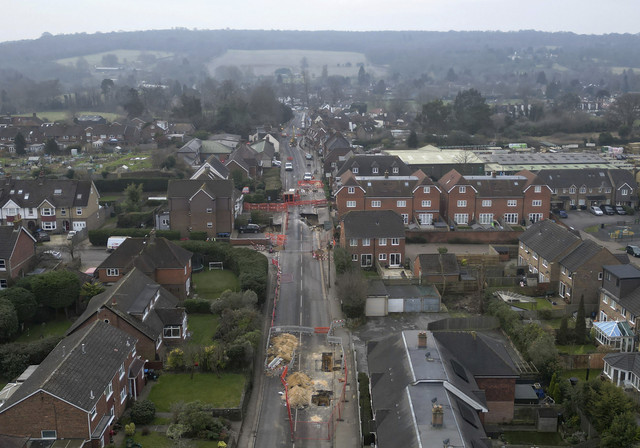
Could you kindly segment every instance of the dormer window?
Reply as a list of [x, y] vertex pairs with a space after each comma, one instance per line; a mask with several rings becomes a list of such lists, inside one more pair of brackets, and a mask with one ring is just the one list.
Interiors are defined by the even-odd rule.
[[24, 198], [25, 200], [29, 199], [30, 194], [29, 193], [25, 193]]
[[466, 186], [459, 186], [459, 193], [466, 193]]
[[348, 194], [354, 194], [355, 192], [355, 187], [348, 187]]
[[77, 194], [76, 198], [79, 200], [82, 199], [82, 194], [80, 193], [81, 194]]
[[425, 194], [429, 194], [430, 192], [430, 186], [424, 186], [423, 189], [423, 193]]
[[372, 170], [372, 174], [378, 174], [379, 172], [378, 168], [377, 167], [373, 167]]
[[540, 193], [541, 191], [541, 186], [535, 186], [534, 188], [534, 192], [536, 193]]
[[15, 191], [13, 188], [11, 191], [10, 189], [10, 194], [14, 194], [15, 192]]
[[62, 189], [54, 189], [54, 195], [61, 195], [62, 193]]
[[353, 167], [352, 169], [352, 173], [354, 174], [358, 174], [359, 172], [359, 171], [358, 167]]
[[23, 190], [21, 188], [19, 191], [18, 189], [18, 194], [21, 194], [19, 195], [23, 194]]
[[397, 167], [393, 167], [392, 171], [394, 175], [395, 174], [398, 174], [399, 172], [399, 168]]

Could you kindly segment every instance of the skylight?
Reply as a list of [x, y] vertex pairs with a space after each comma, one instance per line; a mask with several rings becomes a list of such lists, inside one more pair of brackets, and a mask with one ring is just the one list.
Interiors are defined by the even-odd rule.
[[62, 193], [62, 189], [55, 189], [54, 191], [54, 195], [61, 195]]

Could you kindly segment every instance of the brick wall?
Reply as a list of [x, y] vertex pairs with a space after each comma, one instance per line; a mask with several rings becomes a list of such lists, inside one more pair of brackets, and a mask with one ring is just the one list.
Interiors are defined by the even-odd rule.
[[419, 231], [407, 230], [405, 233], [407, 238], [422, 238], [428, 243], [455, 243], [502, 244], [512, 244], [516, 242], [523, 231], [511, 231], [505, 230], [501, 231], [489, 230], [455, 231], [451, 232], [445, 231]]
[[22, 231], [21, 230], [10, 260], [4, 260], [8, 265], [10, 277], [13, 279], [23, 276], [32, 269], [35, 264], [35, 244], [31, 238]]
[[187, 298], [186, 282], [191, 276], [191, 267], [187, 266], [185, 275], [185, 268], [175, 269], [156, 269], [155, 281], [159, 283], [177, 297], [183, 300]]
[[515, 388], [515, 378], [475, 378], [480, 389], [485, 391], [486, 399], [489, 410], [489, 412], [485, 417], [485, 422], [490, 423], [504, 423], [512, 421], [514, 410]]

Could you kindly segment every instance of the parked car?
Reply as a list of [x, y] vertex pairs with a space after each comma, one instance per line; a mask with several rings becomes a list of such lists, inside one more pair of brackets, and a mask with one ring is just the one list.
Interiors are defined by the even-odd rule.
[[61, 253], [59, 251], [51, 250], [47, 250], [42, 253], [57, 259], [61, 259], [62, 257]]
[[311, 155], [313, 154], [307, 153], [306, 152], [305, 157], [308, 160], [312, 160], [313, 156]]
[[46, 242], [50, 241], [50, 237], [49, 234], [43, 231], [38, 231], [40, 232], [36, 232], [35, 237], [38, 242]]
[[272, 165], [275, 166], [280, 167], [281, 165], [281, 161], [276, 159], [273, 159], [272, 161]]
[[626, 247], [626, 251], [627, 253], [632, 255], [635, 257], [640, 257], [640, 247], [633, 245], [627, 245]]
[[242, 226], [239, 227], [239, 233], [259, 233], [260, 231], [260, 226], [257, 224], [249, 223], [249, 224]]
[[560, 218], [568, 218], [568, 215], [566, 211], [564, 210], [559, 210], [558, 213], [557, 213]]
[[312, 174], [308, 172], [305, 172], [303, 176], [303, 180], [305, 181], [309, 181], [312, 180]]
[[621, 215], [625, 215], [627, 214], [626, 211], [623, 206], [619, 205], [618, 205], [614, 207], [617, 214]]
[[286, 162], [285, 165], [285, 170], [288, 171], [293, 171], [293, 164], [290, 162]]
[[72, 240], [73, 238], [77, 233], [77, 231], [73, 230], [72, 230], [68, 232], [67, 236], [67, 240]]
[[597, 206], [590, 206], [589, 210], [590, 210], [591, 213], [597, 216], [601, 216], [604, 214], [602, 210]]
[[609, 205], [608, 204], [604, 204], [600, 206], [600, 207], [604, 214], [610, 215], [614, 215], [615, 213], [614, 209]]

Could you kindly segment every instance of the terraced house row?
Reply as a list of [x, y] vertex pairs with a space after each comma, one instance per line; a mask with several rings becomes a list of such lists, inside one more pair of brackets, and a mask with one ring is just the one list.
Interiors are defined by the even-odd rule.
[[453, 169], [435, 183], [421, 170], [411, 172], [396, 156], [357, 156], [345, 163], [335, 189], [335, 196], [338, 213], [341, 217], [351, 211], [380, 210], [393, 210], [402, 217], [405, 225], [431, 226], [439, 222], [449, 225], [469, 225], [473, 223], [484, 225], [503, 224], [524, 225], [548, 219], [551, 206], [551, 189], [535, 174], [525, 170], [511, 176], [466, 176]]

